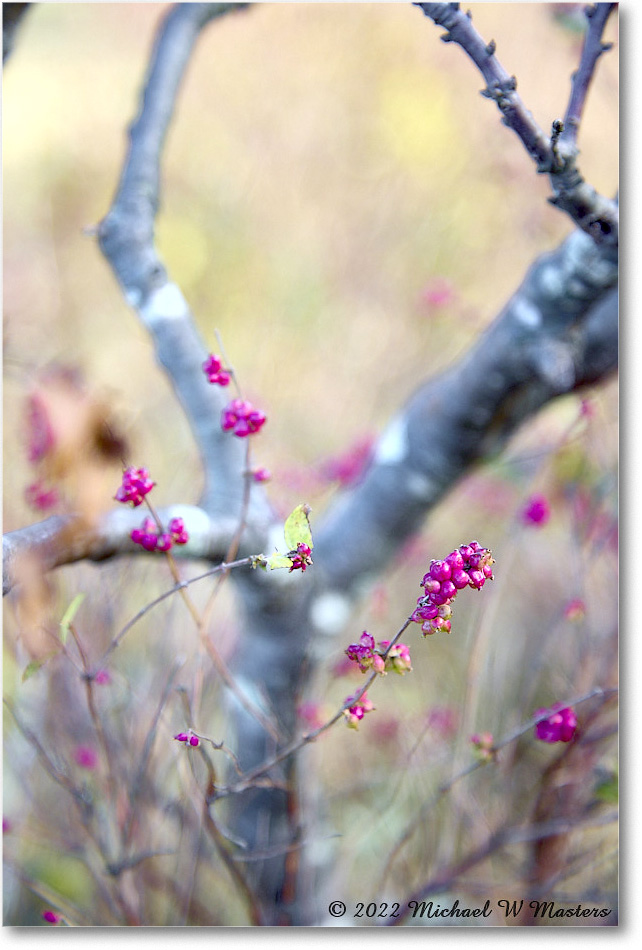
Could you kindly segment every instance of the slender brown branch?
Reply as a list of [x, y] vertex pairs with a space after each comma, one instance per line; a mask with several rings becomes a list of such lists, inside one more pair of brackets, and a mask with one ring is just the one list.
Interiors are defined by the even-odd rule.
[[617, 3], [597, 3], [586, 7], [585, 14], [588, 19], [588, 28], [578, 69], [573, 75], [571, 94], [564, 119], [564, 128], [558, 141], [558, 150], [567, 149], [574, 157], [577, 152], [577, 137], [588, 91], [599, 57], [611, 48], [611, 44], [603, 44], [602, 39], [603, 32], [610, 14], [617, 8]]
[[[486, 82], [482, 95], [495, 101], [502, 114], [502, 121], [517, 134], [529, 154], [536, 163], [538, 173], [549, 173], [554, 196], [549, 200], [571, 217], [575, 224], [598, 242], [617, 248], [619, 215], [617, 202], [605, 198], [597, 193], [582, 177], [575, 163], [577, 151], [572, 149], [563, 155], [558, 149], [556, 140], [561, 131], [560, 123], [555, 123], [552, 137], [544, 133], [528, 110], [517, 92], [517, 80], [507, 72], [498, 60], [494, 41], [486, 42], [473, 26], [470, 13], [461, 11], [459, 3], [443, 3], [414, 3], [433, 21], [447, 30], [441, 40], [459, 44], [481, 72]], [[572, 118], [578, 121], [589, 78], [594, 66], [587, 55], [581, 78], [577, 83], [577, 95], [573, 100]], [[591, 54], [606, 20], [617, 4], [598, 4], [596, 27], [591, 34]]]

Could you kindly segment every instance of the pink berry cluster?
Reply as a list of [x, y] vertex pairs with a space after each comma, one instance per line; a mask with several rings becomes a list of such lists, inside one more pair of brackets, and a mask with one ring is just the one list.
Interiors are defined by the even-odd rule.
[[482, 761], [492, 761], [496, 756], [496, 752], [494, 749], [494, 739], [492, 733], [488, 732], [479, 734], [477, 733], [469, 737], [475, 751], [476, 757]]
[[123, 473], [121, 485], [114, 496], [115, 500], [124, 504], [131, 502], [133, 507], [137, 507], [143, 502], [144, 498], [152, 489], [156, 483], [152, 481], [146, 468], [138, 468], [130, 467]]
[[367, 695], [365, 692], [359, 700], [354, 700], [353, 697], [349, 697], [345, 700], [344, 705], [349, 704], [343, 712], [348, 728], [357, 729], [359, 724], [366, 714], [375, 708], [373, 703], [367, 699]]
[[28, 504], [34, 508], [43, 511], [48, 510], [56, 506], [60, 500], [59, 491], [54, 487], [49, 487], [40, 479], [26, 487], [25, 494], [25, 498]]
[[422, 632], [425, 637], [440, 631], [449, 633], [451, 628], [452, 603], [458, 592], [466, 587], [481, 590], [487, 580], [493, 580], [492, 566], [494, 562], [490, 550], [481, 546], [476, 540], [455, 549], [444, 560], [433, 560], [421, 583], [426, 593], [418, 599], [416, 608], [412, 615], [412, 621], [422, 624]]
[[223, 431], [232, 430], [237, 437], [243, 438], [258, 432], [266, 421], [266, 417], [261, 411], [256, 409], [248, 400], [234, 399], [222, 410], [221, 423]]
[[223, 387], [228, 386], [232, 377], [228, 370], [223, 369], [220, 357], [210, 353], [207, 360], [202, 365], [203, 371], [208, 378], [209, 383], [219, 385]]
[[298, 542], [296, 551], [290, 551], [287, 555], [291, 558], [292, 562], [289, 572], [290, 573], [298, 569], [305, 573], [306, 567], [312, 565], [311, 548], [306, 544], [302, 542]]
[[536, 717], [545, 717], [535, 725], [535, 736], [538, 740], [550, 743], [571, 741], [577, 730], [577, 717], [572, 707], [565, 707], [560, 703], [555, 703], [549, 708], [540, 708], [535, 713]]
[[200, 741], [199, 737], [195, 735], [191, 732], [181, 732], [175, 735], [174, 738], [176, 740], [192, 747], [196, 747], [199, 745]]
[[189, 536], [185, 528], [183, 519], [176, 517], [170, 520], [167, 533], [160, 531], [155, 521], [151, 517], [146, 517], [140, 528], [133, 529], [130, 536], [133, 542], [142, 546], [145, 550], [165, 552], [170, 550], [174, 544], [182, 545], [188, 542]]
[[[56, 447], [56, 439], [45, 402], [39, 394], [33, 394], [27, 400], [26, 411], [27, 455], [29, 463], [35, 466], [44, 466], [48, 457]], [[57, 489], [47, 484], [47, 479], [40, 477], [25, 489], [25, 499], [28, 504], [35, 509], [45, 511], [55, 507], [61, 500]]]
[[386, 656], [386, 652], [390, 645], [390, 640], [383, 640], [376, 646], [374, 637], [366, 631], [362, 632], [359, 643], [352, 644], [344, 651], [350, 660], [358, 664], [360, 671], [365, 672], [371, 669], [378, 673], [383, 674], [390, 671], [403, 674], [412, 670], [409, 648], [404, 644], [399, 643], [392, 647]]

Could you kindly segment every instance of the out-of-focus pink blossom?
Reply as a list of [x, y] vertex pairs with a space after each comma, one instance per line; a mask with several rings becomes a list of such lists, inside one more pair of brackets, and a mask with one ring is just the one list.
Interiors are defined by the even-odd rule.
[[74, 749], [73, 756], [75, 762], [80, 767], [91, 771], [96, 769], [98, 762], [98, 757], [96, 751], [93, 747], [85, 745], [79, 745]]
[[521, 513], [521, 519], [524, 524], [541, 527], [545, 525], [550, 519], [550, 507], [547, 498], [541, 494], [533, 494], [527, 501]]

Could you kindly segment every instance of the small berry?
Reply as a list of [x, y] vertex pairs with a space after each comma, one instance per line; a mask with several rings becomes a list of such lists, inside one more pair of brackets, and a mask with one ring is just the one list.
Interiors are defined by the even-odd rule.
[[163, 533], [158, 536], [157, 540], [156, 549], [162, 552], [169, 551], [173, 545], [172, 536], [166, 533]]
[[46, 910], [41, 915], [43, 920], [50, 924], [55, 925], [59, 924], [63, 918], [58, 914], [51, 910]]
[[550, 506], [545, 496], [540, 494], [535, 494], [529, 498], [522, 512], [521, 517], [522, 522], [527, 525], [539, 526], [540, 527], [546, 524], [550, 518]]
[[371, 711], [375, 708], [372, 702], [367, 699], [367, 695], [364, 693], [360, 700], [354, 701], [352, 697], [348, 697], [345, 701], [344, 705], [350, 702], [350, 705], [345, 709], [343, 714], [346, 719], [346, 723], [349, 728], [357, 729], [360, 722], [364, 717], [366, 713]]
[[572, 707], [565, 707], [560, 703], [555, 703], [550, 709], [542, 708], [535, 711], [535, 716], [543, 716], [547, 717], [537, 723], [535, 727], [535, 736], [538, 740], [550, 743], [559, 742], [569, 742], [574, 737], [577, 727], [577, 718]]
[[174, 738], [176, 740], [192, 747], [196, 747], [199, 745], [200, 741], [199, 737], [195, 735], [191, 732], [181, 732], [175, 735]]
[[304, 573], [307, 567], [308, 566], [313, 564], [311, 556], [311, 548], [306, 544], [302, 542], [298, 543], [296, 551], [289, 552], [288, 556], [292, 558], [292, 563], [289, 572], [299, 569]]
[[217, 384], [224, 387], [230, 384], [231, 374], [222, 368], [221, 359], [214, 354], [210, 354], [207, 359], [202, 365], [203, 371], [211, 384]]
[[430, 567], [429, 572], [431, 577], [440, 582], [449, 580], [453, 569], [446, 559], [445, 561], [439, 560], [433, 560]]

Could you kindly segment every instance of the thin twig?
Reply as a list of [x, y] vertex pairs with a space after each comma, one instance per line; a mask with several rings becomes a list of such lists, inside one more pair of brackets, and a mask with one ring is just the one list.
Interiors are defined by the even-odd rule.
[[[604, 198], [585, 182], [576, 166], [576, 149], [562, 156], [557, 147], [562, 128], [560, 122], [554, 123], [551, 138], [543, 132], [517, 93], [517, 80], [506, 71], [495, 54], [496, 46], [495, 41], [485, 42], [473, 26], [470, 12], [461, 12], [459, 3], [443, 3], [414, 3], [433, 21], [447, 30], [441, 40], [459, 44], [481, 72], [486, 82], [482, 95], [495, 101], [503, 116], [502, 121], [517, 134], [530, 156], [536, 163], [538, 172], [549, 174], [554, 196], [548, 200], [569, 215], [578, 227], [590, 235], [597, 242], [616, 249], [618, 242], [618, 224], [619, 218], [617, 202]], [[600, 11], [594, 32], [603, 27], [615, 4], [596, 4], [605, 9]], [[577, 105], [581, 106], [584, 96], [578, 83]], [[593, 48], [595, 36], [591, 34]], [[589, 63], [587, 56], [586, 72]]]
[[617, 3], [597, 3], [586, 8], [585, 13], [588, 19], [588, 28], [578, 69], [573, 75], [571, 94], [564, 119], [564, 128], [560, 136], [558, 147], [567, 146], [575, 153], [578, 133], [588, 91], [599, 57], [611, 48], [611, 44], [602, 43], [602, 36], [607, 21], [612, 11], [617, 7]]

